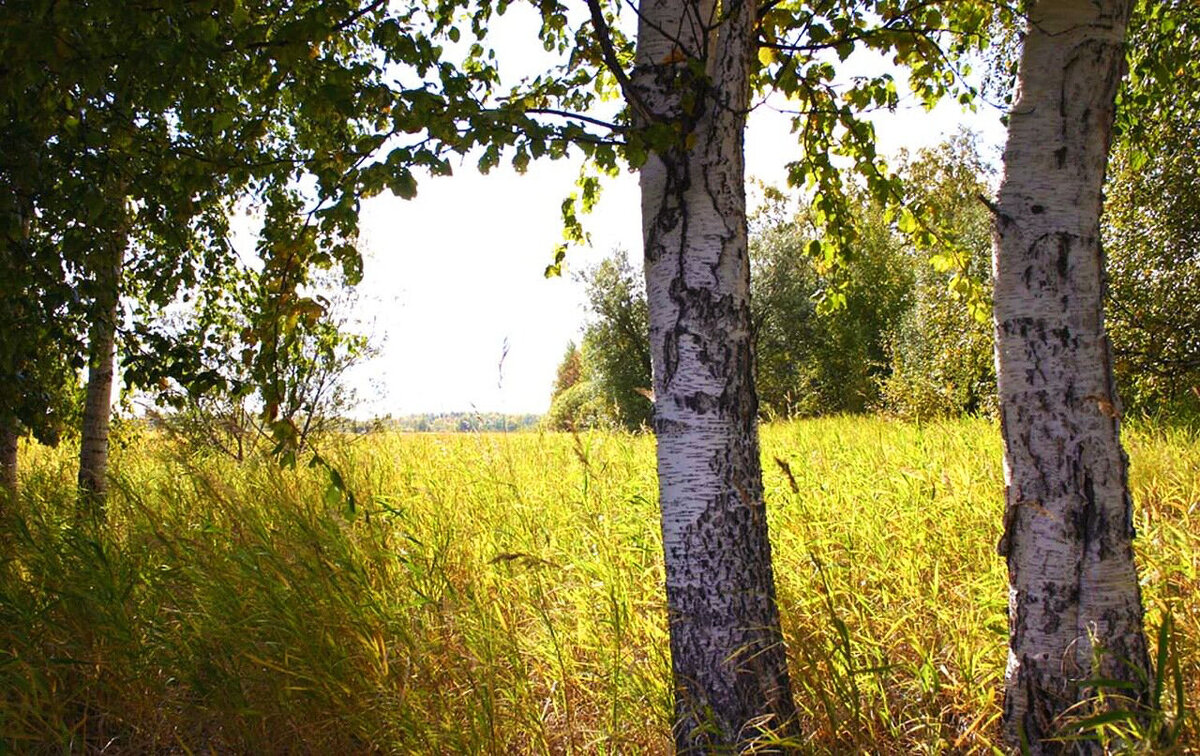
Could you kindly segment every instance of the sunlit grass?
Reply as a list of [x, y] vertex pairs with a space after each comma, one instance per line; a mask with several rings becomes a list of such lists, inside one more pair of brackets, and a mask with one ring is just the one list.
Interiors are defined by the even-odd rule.
[[[0, 571], [0, 751], [399, 753], [661, 753], [669, 751], [669, 674], [652, 438], [593, 432], [581, 435], [393, 435], [350, 440], [327, 454], [356, 496], [353, 510], [319, 467], [293, 470], [180, 454], [149, 436], [116, 453], [109, 527], [100, 534], [74, 523], [70, 450], [31, 449], [22, 472], [23, 493], [4, 516], [5, 560]], [[997, 742], [1006, 627], [1004, 562], [996, 555], [1002, 496], [998, 431], [982, 420], [915, 426], [874, 419], [835, 419], [772, 425], [763, 430], [764, 464], [780, 601], [808, 750], [818, 753], [990, 752]], [[1193, 435], [1146, 431], [1130, 437], [1142, 573], [1151, 633], [1170, 608], [1186, 702], [1200, 697], [1200, 610], [1195, 599], [1200, 558], [1200, 451]], [[1197, 728], [1189, 719], [1181, 738], [1195, 744]], [[1167, 685], [1163, 708], [1174, 711], [1173, 690]]]

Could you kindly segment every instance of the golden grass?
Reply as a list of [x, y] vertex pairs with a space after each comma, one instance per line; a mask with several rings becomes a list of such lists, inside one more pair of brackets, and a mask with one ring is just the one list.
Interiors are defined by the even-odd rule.
[[[23, 492], [3, 519], [6, 558], [0, 571], [0, 752], [492, 753], [664, 753], [669, 751], [670, 695], [652, 438], [592, 432], [587, 434], [391, 435], [357, 439], [328, 454], [356, 496], [353, 510], [319, 467], [292, 471], [184, 454], [148, 436], [116, 454], [109, 527], [99, 534], [74, 524], [69, 450], [31, 449], [22, 471]], [[985, 421], [914, 426], [865, 417], [774, 424], [763, 430], [764, 464], [779, 595], [807, 748], [812, 753], [990, 753], [996, 744], [1006, 631], [1004, 565], [997, 555], [1002, 493], [998, 431]], [[1151, 634], [1169, 608], [1187, 703], [1200, 697], [1200, 612], [1195, 599], [1200, 552], [1200, 452], [1194, 435], [1150, 431], [1130, 436], [1141, 565]], [[1189, 714], [1179, 741], [1197, 743], [1197, 723]]]

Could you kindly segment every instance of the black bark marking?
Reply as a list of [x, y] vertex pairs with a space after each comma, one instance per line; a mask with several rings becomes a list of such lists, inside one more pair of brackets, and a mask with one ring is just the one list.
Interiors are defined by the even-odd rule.
[[1071, 343], [1071, 333], [1068, 327], [1064, 325], [1062, 327], [1051, 329], [1050, 334], [1058, 339], [1063, 348], [1068, 348]]
[[1041, 630], [1044, 634], [1055, 634], [1061, 625], [1061, 617], [1059, 613], [1052, 611], [1048, 605], [1044, 610], [1045, 621]]
[[689, 395], [676, 397], [676, 401], [688, 409], [702, 415], [708, 414], [719, 408], [721, 403], [719, 398], [703, 392], [696, 392]]
[[1107, 559], [1111, 552], [1109, 541], [1109, 528], [1106, 515], [1101, 502], [1097, 500], [1094, 481], [1090, 470], [1085, 470], [1083, 474], [1083, 483], [1082, 487], [1084, 503], [1084, 515], [1082, 519], [1082, 546], [1084, 555], [1094, 554], [1096, 561], [1103, 561]]
[[1058, 243], [1057, 268], [1060, 278], [1065, 280], [1069, 277], [1070, 269], [1071, 237], [1067, 234], [1063, 233], [1058, 235]]
[[675, 329], [663, 335], [663, 374], [659, 391], [660, 395], [664, 388], [670, 384], [677, 369], [679, 360], [678, 342], [681, 330], [677, 324]]

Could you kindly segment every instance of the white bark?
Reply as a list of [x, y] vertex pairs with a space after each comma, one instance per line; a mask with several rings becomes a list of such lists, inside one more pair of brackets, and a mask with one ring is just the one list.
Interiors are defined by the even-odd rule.
[[743, 135], [748, 101], [755, 7], [751, 1], [728, 5], [682, 0], [650, 0], [642, 3], [633, 93], [641, 124], [671, 124], [678, 143], [652, 153], [640, 174], [647, 288], [656, 401], [655, 422], [676, 710], [675, 740], [680, 752], [705, 752], [728, 747], [743, 747], [764, 728], [786, 733], [795, 721], [776, 604], [761, 480], [754, 389], [744, 185]]
[[[1004, 733], [1011, 747], [1027, 739], [1033, 753], [1058, 753], [1069, 745], [1042, 741], [1060, 728], [1064, 711], [1093, 693], [1079, 682], [1099, 676], [1143, 685], [1148, 665], [1139, 590], [1132, 549], [1133, 531], [1126, 458], [1119, 442], [1119, 412], [1102, 312], [1104, 264], [1099, 231], [1103, 181], [1112, 126], [1115, 92], [1122, 73], [1124, 31], [1130, 11], [1130, 0], [1040, 0], [1033, 4], [1019, 72], [1019, 93], [1011, 115], [995, 224], [995, 304], [996, 354], [1005, 451], [1006, 502], [1005, 531], [1000, 547], [1010, 573], [1010, 653], [1006, 678]], [[1073, 745], [1072, 749], [1088, 752], [1090, 745]]]
[[115, 346], [120, 274], [123, 265], [125, 240], [123, 235], [113, 235], [119, 238], [107, 241], [97, 250], [94, 270], [96, 293], [91, 315], [92, 319], [89, 335], [89, 354], [88, 375], [83, 412], [78, 483], [81, 494], [81, 504], [90, 516], [103, 517], [103, 504], [107, 486], [108, 445], [115, 364]]

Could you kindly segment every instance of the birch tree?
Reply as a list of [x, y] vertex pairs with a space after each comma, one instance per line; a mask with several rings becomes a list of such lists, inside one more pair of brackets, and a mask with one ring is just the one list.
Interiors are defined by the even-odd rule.
[[640, 5], [635, 68], [626, 92], [641, 127], [669, 127], [672, 142], [650, 154], [639, 175], [642, 197], [642, 222], [656, 410], [655, 417], [661, 515], [676, 708], [675, 741], [680, 752], [708, 751], [719, 745], [743, 744], [765, 730], [787, 735], [795, 716], [775, 595], [759, 459], [753, 370], [743, 142], [755, 45], [755, 4], [750, 0], [728, 3], [657, 0]]
[[111, 233], [98, 235], [88, 257], [88, 265], [93, 292], [88, 320], [90, 324], [88, 336], [88, 373], [83, 406], [78, 479], [78, 486], [86, 502], [93, 508], [103, 500], [107, 487], [108, 444], [112, 407], [122, 270], [128, 241], [125, 193], [119, 189], [108, 194], [112, 204], [105, 211], [115, 216], [110, 224]]
[[[1132, 550], [1133, 529], [1126, 457], [1119, 440], [1120, 414], [1102, 308], [1104, 259], [1100, 244], [1101, 194], [1114, 115], [1114, 98], [1122, 73], [1124, 35], [1130, 12], [1129, 0], [1042, 0], [1032, 4], [1018, 75], [1018, 95], [1011, 111], [1003, 177], [994, 213], [996, 358], [1005, 454], [1006, 506], [1000, 552], [1007, 560], [1010, 584], [1010, 634], [1003, 727], [1007, 742], [1039, 754], [1066, 751], [1064, 742], [1049, 740], [1098, 688], [1092, 680], [1114, 681], [1135, 706], [1145, 698], [1149, 668], [1138, 580]], [[1099, 751], [1080, 743], [1081, 752]]]

